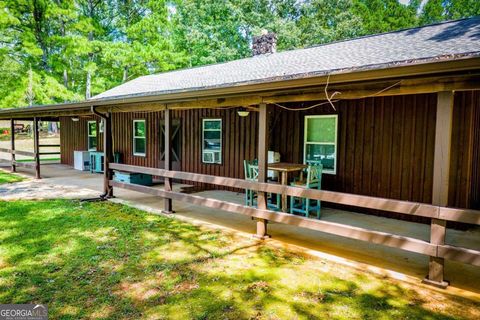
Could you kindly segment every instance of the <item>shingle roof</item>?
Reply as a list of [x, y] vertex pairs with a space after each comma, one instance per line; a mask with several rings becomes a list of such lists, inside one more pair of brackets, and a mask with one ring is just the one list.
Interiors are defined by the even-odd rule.
[[91, 99], [109, 99], [114, 97], [155, 95], [204, 89], [235, 86], [260, 82], [268, 82], [296, 78], [303, 78], [334, 73], [387, 68], [395, 66], [418, 64], [440, 60], [451, 60], [471, 56], [480, 56], [480, 17], [472, 18], [448, 22], [417, 28], [369, 36], [302, 49], [293, 50], [258, 56], [228, 62], [140, 77], [113, 88]]

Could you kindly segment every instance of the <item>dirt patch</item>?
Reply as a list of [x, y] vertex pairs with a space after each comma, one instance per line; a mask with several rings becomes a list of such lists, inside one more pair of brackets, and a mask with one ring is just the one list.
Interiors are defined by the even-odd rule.
[[80, 199], [98, 197], [99, 192], [88, 189], [80, 188], [73, 186], [64, 186], [51, 184], [38, 180], [28, 180], [23, 182], [0, 185], [0, 200], [25, 200], [48, 199]]

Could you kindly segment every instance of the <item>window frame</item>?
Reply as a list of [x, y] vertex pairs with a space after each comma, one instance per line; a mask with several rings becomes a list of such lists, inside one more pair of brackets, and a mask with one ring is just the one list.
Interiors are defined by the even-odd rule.
[[[322, 173], [336, 175], [337, 173], [337, 168], [338, 146], [338, 114], [325, 114], [321, 115], [309, 115], [305, 116], [304, 123], [304, 138], [303, 145], [304, 151], [303, 160], [305, 164], [307, 160], [306, 158], [307, 154], [307, 145], [333, 145], [335, 149], [334, 156], [334, 169], [332, 170], [327, 169], [323, 169]], [[321, 118], [335, 118], [335, 142], [307, 142], [308, 132], [308, 119], [318, 119]]]
[[[95, 147], [92, 148], [90, 145], [90, 138], [93, 138], [98, 139], [98, 125], [96, 120], [91, 120], [87, 121], [87, 147], [88, 151], [97, 151], [98, 141], [97, 142], [95, 146]], [[90, 124], [94, 123], [96, 128], [95, 133], [95, 135], [90, 135]]]
[[[223, 163], [223, 119], [221, 118], [203, 118], [202, 120], [202, 124], [201, 131], [202, 129], [201, 152], [201, 161], [203, 164], [218, 165], [222, 165]], [[215, 158], [214, 156], [213, 162], [205, 162], [204, 159], [205, 151], [210, 152], [216, 152], [216, 150], [205, 149], [205, 131], [219, 131], [220, 133], [220, 147], [218, 152], [220, 153], [219, 159], [219, 163], [215, 162]], [[205, 129], [205, 122], [207, 122], [208, 121], [219, 121], [220, 123], [220, 128], [218, 129]]]
[[[134, 119], [132, 123], [132, 151], [134, 156], [142, 157], [146, 157], [147, 143], [147, 132], [146, 119]], [[145, 127], [145, 133], [144, 137], [138, 136], [135, 135], [135, 124], [142, 122], [143, 122]], [[142, 152], [136, 152], [136, 139], [144, 139], [145, 141], [145, 152], [141, 153]]]

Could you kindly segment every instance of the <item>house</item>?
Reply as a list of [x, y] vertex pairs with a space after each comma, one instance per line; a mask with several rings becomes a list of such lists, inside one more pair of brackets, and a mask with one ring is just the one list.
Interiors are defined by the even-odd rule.
[[[82, 102], [1, 110], [0, 119], [27, 119], [61, 121], [61, 163], [73, 166], [74, 150], [105, 151], [105, 193], [110, 194], [113, 188], [120, 187], [248, 214], [257, 218], [257, 234], [265, 236], [267, 220], [293, 224], [430, 255], [429, 282], [443, 286], [443, 260], [447, 258], [480, 265], [480, 252], [444, 245], [446, 220], [480, 224], [480, 138], [480, 17], [476, 17], [283, 52], [276, 52], [272, 35], [266, 34], [254, 38], [255, 56], [234, 61], [140, 77]], [[432, 221], [432, 234], [429, 242], [330, 225], [319, 220], [266, 211], [264, 192], [276, 192], [286, 195], [299, 195], [320, 199], [327, 205], [340, 205], [385, 215]], [[267, 184], [267, 151], [279, 152], [282, 162], [299, 163], [315, 160], [323, 164], [323, 191]], [[204, 186], [232, 189], [251, 188], [260, 192], [258, 209], [203, 200], [171, 191], [172, 178]], [[128, 185], [112, 181], [112, 169], [147, 173], [165, 177], [165, 190]], [[260, 172], [258, 182], [244, 182], [244, 160], [258, 159]], [[113, 164], [112, 152], [121, 153], [122, 164]], [[171, 211], [171, 201], [166, 201], [166, 211]], [[13, 138], [12, 150], [3, 150], [15, 154]], [[35, 154], [39, 155], [37, 139]]]

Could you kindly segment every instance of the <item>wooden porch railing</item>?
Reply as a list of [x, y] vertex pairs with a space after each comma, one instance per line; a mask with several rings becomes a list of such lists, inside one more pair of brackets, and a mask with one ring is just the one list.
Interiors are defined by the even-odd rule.
[[[37, 180], [41, 178], [40, 171], [40, 156], [43, 154], [53, 154], [49, 152], [41, 153], [40, 148], [41, 146], [39, 142], [39, 118], [35, 117], [32, 119], [33, 123], [33, 132], [34, 152], [22, 151], [15, 149], [15, 120], [13, 119], [10, 120], [10, 134], [11, 148], [0, 148], [0, 152], [3, 152], [11, 154], [11, 171], [15, 173], [17, 165], [18, 166], [36, 169], [35, 170]], [[16, 155], [31, 156], [35, 163], [20, 162], [16, 160]], [[61, 152], [55, 152], [54, 154], [58, 154]]]
[[[437, 244], [422, 240], [348, 225], [303, 217], [274, 211], [258, 209], [220, 200], [138, 185], [122, 183], [110, 180], [109, 185], [174, 200], [183, 201], [198, 205], [242, 214], [257, 218], [319, 231], [344, 237], [378, 244], [435, 257], [458, 261], [480, 267], [480, 251], [443, 244]], [[239, 179], [168, 170], [130, 165], [111, 163], [109, 169], [148, 174], [169, 178], [253, 190], [261, 192], [268, 192], [319, 200], [340, 204], [426, 217], [433, 219], [454, 221], [480, 225], [480, 211], [442, 207], [428, 204], [350, 194], [265, 183], [248, 181]]]

